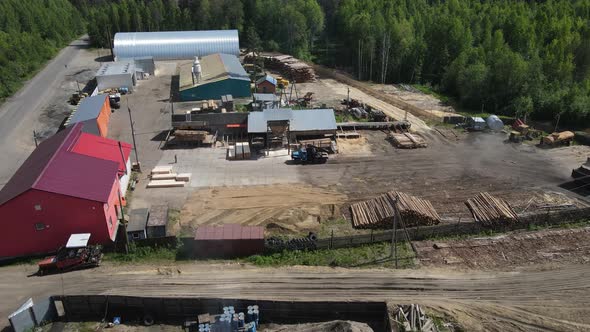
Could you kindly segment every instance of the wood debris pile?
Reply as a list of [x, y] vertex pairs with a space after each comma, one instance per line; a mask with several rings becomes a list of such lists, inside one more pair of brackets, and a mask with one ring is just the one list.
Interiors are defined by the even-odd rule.
[[398, 323], [400, 328], [404, 331], [438, 332], [439, 330], [432, 319], [427, 316], [419, 305], [415, 304], [399, 306], [393, 312], [394, 316], [394, 320]]
[[424, 139], [420, 136], [416, 134], [406, 133], [390, 133], [390, 137], [394, 146], [398, 148], [408, 149], [415, 148], [424, 148], [428, 146]]
[[[263, 55], [265, 68], [279, 71], [283, 77], [290, 81], [294, 81], [298, 83], [311, 82], [316, 80], [316, 77], [314, 69], [306, 63], [289, 55]], [[249, 54], [245, 60], [246, 61], [252, 61], [248, 58]]]
[[440, 221], [440, 217], [430, 202], [401, 192], [392, 191], [369, 200], [356, 203], [351, 205], [352, 222], [354, 228], [372, 228], [391, 229], [397, 209], [405, 225], [405, 226], [428, 225], [438, 224]]
[[506, 201], [495, 197], [486, 192], [482, 192], [476, 196], [467, 200], [465, 203], [472, 214], [476, 222], [479, 222], [485, 225], [490, 225], [498, 223], [512, 223], [518, 221], [518, 215]]

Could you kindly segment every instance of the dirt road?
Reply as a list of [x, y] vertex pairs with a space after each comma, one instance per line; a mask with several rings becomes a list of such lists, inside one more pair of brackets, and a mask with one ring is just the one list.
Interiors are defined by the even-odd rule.
[[35, 271], [35, 266], [13, 266], [0, 268], [0, 314], [3, 318], [29, 296], [43, 297], [52, 294], [107, 294], [153, 296], [213, 297], [288, 300], [382, 300], [396, 302], [415, 302], [433, 306], [456, 316], [466, 327], [468, 331], [586, 331], [590, 329], [590, 282], [587, 277], [590, 272], [590, 265], [573, 265], [563, 266], [556, 270], [481, 273], [477, 272], [462, 273], [435, 269], [427, 270], [364, 270], [300, 267], [273, 269], [262, 269], [239, 265], [188, 263], [165, 267], [136, 265], [118, 266], [103, 266], [97, 269], [40, 277], [26, 277]]
[[[76, 76], [79, 71], [87, 69], [88, 65], [98, 66], [92, 62], [88, 64], [87, 60], [80, 61], [80, 55], [87, 54], [88, 42], [85, 38], [74, 41], [65, 48], [17, 93], [6, 101], [0, 108], [0, 133], [2, 137], [0, 144], [0, 152], [2, 156], [2, 166], [0, 170], [0, 189], [5, 184], [34, 148], [33, 129], [41, 133], [45, 137], [55, 132], [63, 119], [63, 114], [59, 114], [53, 121], [48, 121], [47, 117], [52, 115], [43, 115], [41, 110], [54, 102], [54, 97], [60, 95], [66, 95], [75, 91], [76, 85], [74, 81], [70, 92], [63, 92], [64, 82], [73, 80], [71, 76]], [[67, 97], [63, 97], [59, 104], [67, 105]], [[84, 82], [80, 82], [83, 87]]]

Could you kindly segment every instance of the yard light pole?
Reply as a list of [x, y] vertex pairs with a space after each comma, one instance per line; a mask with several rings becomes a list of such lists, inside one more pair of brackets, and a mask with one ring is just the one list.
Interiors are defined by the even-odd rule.
[[138, 158], [138, 154], [137, 149], [135, 136], [134, 123], [132, 117], [131, 112], [128, 101], [128, 97], [127, 99], [127, 103], [129, 116], [131, 128], [132, 137], [134, 148], [134, 152], [136, 160], [137, 166], [138, 171], [141, 173], [141, 166]]

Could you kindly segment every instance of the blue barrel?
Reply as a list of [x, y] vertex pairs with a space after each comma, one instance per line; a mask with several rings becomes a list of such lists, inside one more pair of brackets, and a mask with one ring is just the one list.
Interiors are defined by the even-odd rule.
[[253, 321], [253, 310], [249, 310], [247, 313], [246, 318], [246, 322], [249, 323]]
[[238, 328], [244, 328], [245, 324], [245, 316], [243, 312], [240, 312], [238, 315]]
[[257, 328], [259, 324], [259, 311], [256, 309], [254, 309], [253, 312], [253, 319], [256, 325]]

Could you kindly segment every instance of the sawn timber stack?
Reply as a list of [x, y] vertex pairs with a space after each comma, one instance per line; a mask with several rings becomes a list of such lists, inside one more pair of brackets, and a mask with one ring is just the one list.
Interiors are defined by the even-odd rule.
[[352, 223], [354, 228], [375, 228], [388, 229], [392, 228], [393, 218], [395, 218], [396, 208], [399, 213], [405, 226], [428, 225], [438, 224], [440, 221], [440, 217], [430, 202], [401, 192], [392, 191], [370, 200], [356, 203], [351, 205]]
[[479, 222], [487, 226], [499, 223], [512, 223], [518, 221], [518, 215], [506, 201], [495, 197], [486, 192], [482, 192], [476, 196], [467, 200], [465, 203], [471, 212], [476, 222]]

